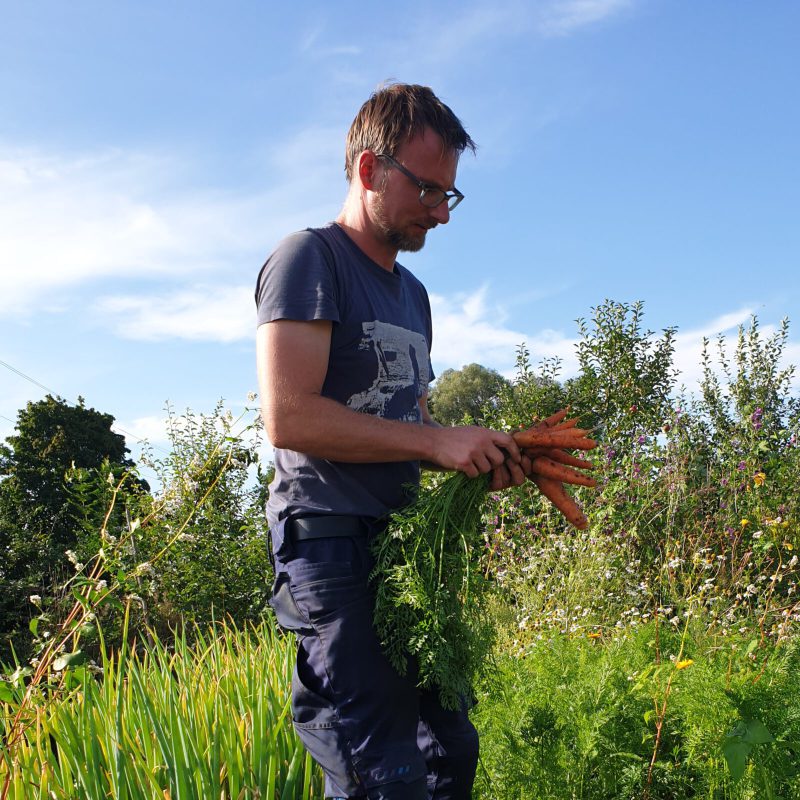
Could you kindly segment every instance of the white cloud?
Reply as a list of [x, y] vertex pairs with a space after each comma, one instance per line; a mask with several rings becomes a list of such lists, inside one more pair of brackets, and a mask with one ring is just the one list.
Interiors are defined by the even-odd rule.
[[[719, 368], [719, 355], [718, 340], [721, 338], [726, 356], [732, 362], [738, 338], [738, 330], [741, 325], [747, 330], [751, 319], [755, 311], [753, 307], [746, 307], [721, 315], [713, 319], [701, 327], [678, 333], [675, 338], [674, 363], [679, 371], [677, 386], [683, 385], [690, 393], [698, 391], [702, 373], [702, 352], [704, 339], [709, 339], [712, 368], [722, 377]], [[789, 342], [785, 346], [780, 366], [784, 368], [791, 364], [800, 365], [800, 344]], [[778, 329], [776, 325], [763, 324], [758, 326], [762, 341], [774, 335]], [[793, 380], [794, 391], [800, 388], [800, 377], [796, 373]]]
[[214, 341], [226, 343], [253, 338], [256, 325], [255, 304], [252, 286], [215, 286], [207, 285], [189, 288], [164, 295], [115, 296], [103, 298], [97, 305], [98, 310], [106, 316], [117, 334], [125, 338], [144, 341], [156, 341], [166, 339], [186, 339], [196, 341]]
[[162, 415], [150, 415], [136, 418], [130, 421], [119, 421], [114, 424], [113, 429], [125, 436], [130, 449], [145, 440], [152, 445], [162, 444], [168, 442], [167, 428], [168, 418]]
[[632, 4], [632, 0], [557, 0], [541, 7], [538, 25], [539, 32], [547, 36], [566, 36], [590, 25], [596, 24], [629, 8]]
[[252, 272], [252, 252], [267, 252], [285, 232], [302, 227], [318, 215], [322, 222], [336, 209], [343, 192], [343, 179], [336, 176], [335, 161], [330, 161], [330, 131], [313, 129], [300, 132], [266, 152], [260, 168], [266, 189], [250, 190], [196, 189], [194, 176], [185, 174], [200, 167], [182, 156], [109, 150], [76, 157], [0, 148], [0, 307], [0, 313], [21, 313], [51, 305], [68, 289], [99, 279], [199, 279], [215, 273], [230, 274], [232, 264], [243, 264]]
[[[489, 299], [489, 287], [485, 285], [474, 292], [450, 297], [431, 295], [434, 337], [432, 360], [437, 374], [448, 368], [458, 369], [473, 362], [495, 369], [510, 378], [514, 376], [514, 360], [518, 346], [524, 342], [529, 351], [532, 365], [536, 368], [543, 360], [557, 358], [561, 361], [560, 375], [562, 379], [575, 376], [579, 369], [576, 353], [577, 338], [558, 330], [546, 329], [528, 333], [505, 325], [507, 316], [502, 307], [493, 305]], [[729, 358], [733, 355], [740, 326], [748, 327], [755, 308], [745, 307], [720, 315], [693, 329], [677, 333], [674, 340], [673, 364], [678, 371], [676, 389], [683, 385], [691, 393], [698, 391], [702, 372], [702, 346], [704, 338], [711, 340], [713, 360], [716, 365], [717, 348], [716, 341], [722, 335]], [[789, 341], [785, 346], [781, 363], [783, 369], [790, 364], [800, 365], [800, 344]], [[760, 328], [761, 337], [766, 338], [776, 333], [777, 325], [762, 324]], [[800, 375], [795, 374], [793, 380], [794, 391], [800, 390]]]
[[542, 360], [557, 357], [562, 360], [562, 375], [573, 374], [577, 366], [574, 350], [575, 341], [559, 331], [546, 329], [532, 334], [510, 328], [503, 324], [506, 316], [502, 309], [487, 302], [488, 286], [484, 286], [473, 292], [450, 298], [431, 294], [434, 337], [432, 360], [437, 374], [448, 368], [459, 369], [467, 364], [476, 362], [511, 376], [517, 349], [523, 343], [528, 347], [534, 367]]
[[[731, 340], [739, 326], [747, 323], [753, 312], [750, 307], [718, 316], [700, 327], [686, 331], [676, 333], [673, 361], [679, 372], [676, 384], [683, 385], [691, 392], [697, 390], [699, 381], [702, 376], [702, 351], [704, 338], [715, 342], [719, 335], [723, 335], [729, 353]], [[712, 353], [716, 354], [716, 344]]]
[[450, 16], [446, 24], [431, 25], [426, 22], [419, 30], [418, 35], [420, 40], [426, 44], [423, 48], [417, 48], [417, 52], [438, 62], [443, 62], [456, 57], [478, 45], [483, 46], [494, 38], [521, 34], [530, 27], [529, 16], [526, 6], [517, 2], [508, 3], [490, 4], [483, 3]]

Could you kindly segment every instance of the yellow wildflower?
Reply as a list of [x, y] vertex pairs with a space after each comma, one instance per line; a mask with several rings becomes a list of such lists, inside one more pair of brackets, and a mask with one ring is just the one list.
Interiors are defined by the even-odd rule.
[[693, 664], [693, 659], [685, 659], [676, 662], [675, 667], [676, 669], [681, 670]]
[[742, 518], [740, 522], [741, 527], [746, 527], [749, 523], [749, 519], [745, 518]]
[[593, 639], [597, 639], [601, 637], [601, 632], [589, 632], [587, 635], [588, 638]]
[[757, 488], [763, 485], [766, 479], [765, 473], [761, 471], [755, 473], [753, 477], [754, 484]]

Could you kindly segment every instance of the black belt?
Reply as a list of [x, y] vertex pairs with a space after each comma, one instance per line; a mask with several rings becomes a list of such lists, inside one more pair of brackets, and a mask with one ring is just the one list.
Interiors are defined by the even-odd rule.
[[324, 538], [341, 537], [364, 536], [370, 532], [371, 527], [366, 518], [353, 515], [321, 515], [317, 516], [290, 518], [286, 524], [286, 529], [293, 541], [303, 541]]

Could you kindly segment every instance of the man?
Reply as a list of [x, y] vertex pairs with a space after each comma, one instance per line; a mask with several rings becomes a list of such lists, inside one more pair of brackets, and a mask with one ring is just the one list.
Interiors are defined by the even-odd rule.
[[427, 87], [397, 84], [376, 92], [361, 108], [348, 133], [346, 151], [347, 198], [336, 223], [288, 236], [268, 259], [259, 276], [257, 351], [263, 422], [275, 449], [275, 475], [267, 507], [276, 573], [272, 604], [282, 626], [298, 633], [298, 654], [292, 689], [293, 718], [298, 735], [326, 773], [326, 797], [410, 800], [469, 798], [477, 761], [477, 736], [464, 707], [457, 712], [442, 709], [435, 694], [417, 689], [413, 674], [400, 677], [384, 657], [372, 627], [373, 599], [368, 580], [372, 564], [369, 544], [388, 512], [405, 504], [419, 479], [420, 462], [473, 476], [492, 471], [492, 487], [498, 489], [525, 480], [520, 453], [510, 435], [478, 427], [440, 428], [426, 408], [432, 335], [428, 297], [421, 283], [395, 260], [399, 251], [419, 251], [431, 229], [446, 222], [463, 196], [455, 187], [459, 155], [475, 146], [457, 118]]

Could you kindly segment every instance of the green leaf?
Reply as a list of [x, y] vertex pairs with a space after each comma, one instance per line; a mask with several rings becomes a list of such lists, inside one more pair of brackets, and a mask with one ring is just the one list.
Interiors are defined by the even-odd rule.
[[37, 635], [38, 625], [39, 627], [40, 617], [36, 617], [31, 619], [29, 623], [29, 629], [31, 633], [35, 636]]
[[753, 745], [760, 744], [764, 744], [773, 741], [773, 737], [763, 723], [755, 719], [752, 719], [745, 722], [746, 732], [742, 740]]
[[61, 671], [71, 666], [77, 666], [86, 662], [87, 658], [86, 654], [79, 650], [77, 650], [72, 653], [65, 654], [57, 658], [53, 663], [53, 669], [56, 671]]
[[14, 700], [14, 693], [12, 688], [6, 680], [0, 680], [0, 702], [5, 703], [12, 703]]
[[722, 751], [732, 778], [734, 782], [738, 782], [744, 774], [746, 767], [747, 758], [750, 752], [752, 746], [737, 737], [727, 739], [722, 746]]
[[10, 682], [15, 683], [20, 683], [23, 678], [31, 676], [33, 674], [33, 670], [29, 667], [18, 667], [9, 677]]
[[89, 602], [82, 592], [82, 587], [76, 586], [72, 588], [72, 594], [82, 607], [87, 608], [89, 607]]

